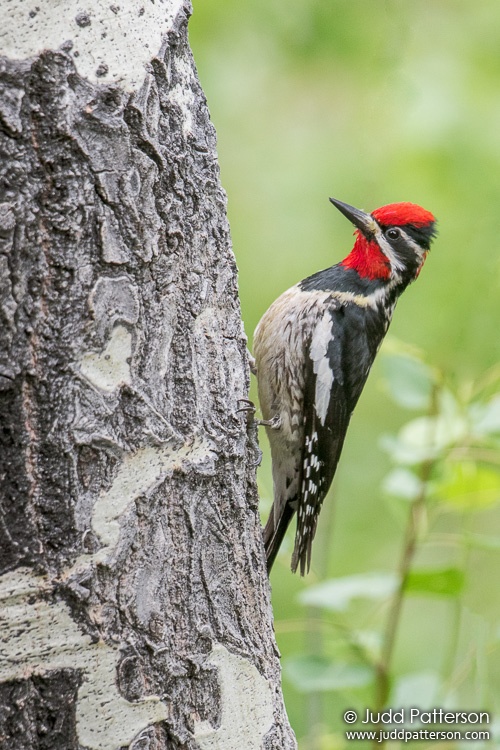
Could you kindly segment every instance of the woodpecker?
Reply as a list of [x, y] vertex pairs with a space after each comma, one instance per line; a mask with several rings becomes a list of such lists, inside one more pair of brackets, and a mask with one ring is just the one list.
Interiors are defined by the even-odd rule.
[[331, 197], [330, 202], [356, 227], [354, 247], [344, 260], [303, 280], [281, 295], [264, 314], [254, 333], [254, 352], [260, 405], [271, 448], [274, 495], [273, 506], [264, 531], [267, 566], [270, 571], [290, 521], [296, 512], [297, 522], [291, 569], [304, 575], [310, 569], [312, 545], [322, 504], [333, 480], [351, 416], [365, 383], [377, 352], [388, 329], [397, 300], [406, 287], [418, 277], [436, 232], [436, 220], [430, 212], [415, 204], [407, 202], [390, 204], [367, 213]]

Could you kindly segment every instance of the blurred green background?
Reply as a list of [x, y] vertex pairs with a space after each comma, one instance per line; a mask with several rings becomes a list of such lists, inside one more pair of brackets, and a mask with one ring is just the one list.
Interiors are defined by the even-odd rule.
[[[426, 361], [444, 373], [450, 391], [466, 402], [472, 392], [470, 385], [500, 360], [500, 5], [497, 0], [412, 0], [255, 0], [247, 4], [217, 0], [195, 0], [189, 36], [217, 135], [222, 181], [228, 195], [228, 211], [239, 274], [243, 317], [249, 340], [262, 313], [281, 292], [305, 276], [339, 261], [352, 247], [352, 226], [327, 202], [330, 195], [369, 211], [390, 201], [418, 202], [438, 217], [439, 234], [419, 280], [401, 298], [389, 335], [423, 350]], [[277, 638], [283, 656], [285, 701], [301, 749], [345, 747], [341, 716], [346, 707], [369, 705], [371, 688], [322, 689], [318, 684], [303, 694], [297, 689], [304, 677], [297, 665], [303, 655], [336, 659], [352, 648], [353, 632], [365, 649], [374, 648], [388, 610], [383, 603], [355, 601], [345, 613], [336, 614], [300, 603], [298, 595], [321, 579], [397, 569], [403, 541], [406, 511], [381, 488], [392, 459], [379, 445], [383, 434], [394, 433], [415, 414], [393, 403], [385, 378], [383, 349], [354, 414], [333, 490], [321, 516], [311, 576], [304, 580], [288, 572], [292, 539], [271, 575]], [[467, 548], [449, 541], [468, 533], [500, 538], [500, 515], [497, 501], [479, 505], [472, 513], [449, 508], [433, 517], [432, 536], [418, 547], [417, 566], [463, 564], [467, 576], [459, 596], [412, 596], [405, 600], [393, 660], [393, 699], [420, 697], [494, 711], [500, 709], [498, 639], [500, 552], [493, 549]], [[270, 507], [272, 486], [266, 438], [260, 435], [265, 456], [258, 476], [263, 509]]]

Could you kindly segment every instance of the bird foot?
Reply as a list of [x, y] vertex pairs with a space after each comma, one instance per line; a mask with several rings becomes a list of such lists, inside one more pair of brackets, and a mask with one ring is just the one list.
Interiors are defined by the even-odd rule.
[[268, 420], [255, 420], [257, 425], [262, 426], [268, 427], [275, 430], [280, 429], [282, 425], [281, 415], [275, 415], [274, 417]]
[[[256, 410], [255, 404], [251, 400], [244, 398], [237, 399], [239, 404], [244, 404], [237, 409], [237, 413], [246, 413], [249, 420], [251, 414], [255, 414]], [[280, 429], [282, 424], [281, 416], [279, 414], [268, 420], [255, 419], [254, 423], [259, 426], [264, 426], [273, 429]]]
[[251, 450], [254, 454], [254, 458], [249, 461], [250, 466], [253, 468], [260, 466], [262, 459], [262, 452], [259, 447], [257, 436], [257, 426], [258, 422], [253, 418], [256, 410], [255, 404], [251, 400], [244, 398], [240, 398], [237, 402], [243, 405], [238, 408], [237, 413], [244, 413], [246, 417], [247, 427], [251, 428], [249, 435], [250, 441], [249, 445]]

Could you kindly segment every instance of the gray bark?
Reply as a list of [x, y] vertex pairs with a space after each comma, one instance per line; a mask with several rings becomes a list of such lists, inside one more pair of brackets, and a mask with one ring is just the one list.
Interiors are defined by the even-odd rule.
[[[257, 505], [252, 435], [236, 412], [249, 381], [233, 257], [215, 150], [215, 136], [187, 42], [188, 8], [176, 0], [145, 4], [129, 0], [125, 10], [93, 1], [27, 9], [22, 2], [2, 3], [2, 13], [17, 12], [18, 52], [7, 43], [0, 61], [0, 428], [0, 590], [2, 640], [0, 656], [0, 747], [14, 749], [119, 748], [291, 748], [296, 745], [284, 711]], [[159, 52], [151, 48], [148, 61], [134, 60], [135, 27], [160, 10], [173, 18], [165, 26]], [[53, 8], [65, 27], [61, 45], [54, 42]], [[130, 15], [126, 40], [108, 31]], [[122, 63], [106, 55], [106, 37], [124, 56]], [[38, 50], [29, 34], [39, 34]]]

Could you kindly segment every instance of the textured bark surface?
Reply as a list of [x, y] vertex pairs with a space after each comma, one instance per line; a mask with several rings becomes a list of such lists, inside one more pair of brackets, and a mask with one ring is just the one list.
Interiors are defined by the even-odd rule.
[[[257, 507], [252, 445], [243, 420], [236, 415], [237, 400], [247, 394], [246, 342], [242, 332], [236, 276], [215, 149], [215, 136], [187, 42], [187, 7], [180, 7], [136, 89], [107, 78], [108, 66], [97, 57], [95, 80], [82, 76], [72, 35], [97, 23], [83, 2], [62, 46], [29, 56], [13, 55], [0, 61], [0, 483], [0, 591], [3, 640], [0, 667], [0, 745], [11, 748], [142, 748], [292, 748], [295, 743], [284, 712]], [[128, 3], [142, 17], [140, 2]], [[121, 8], [109, 6], [118, 18]]]

